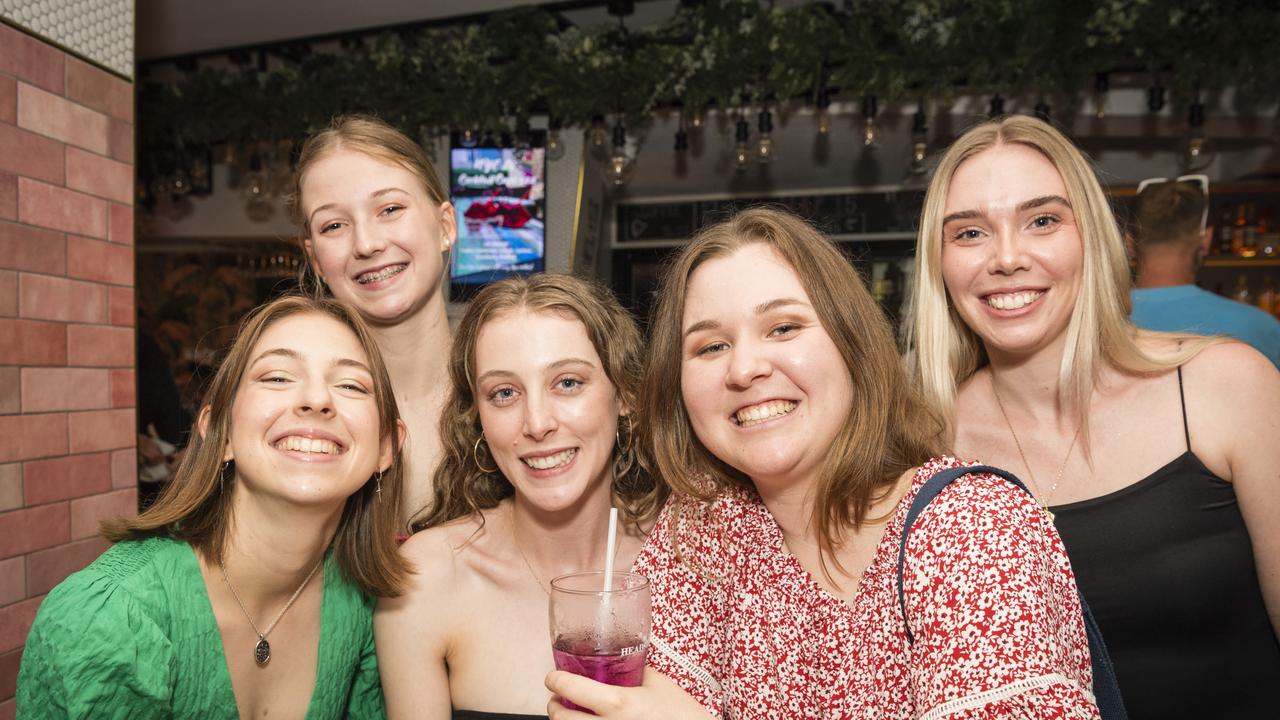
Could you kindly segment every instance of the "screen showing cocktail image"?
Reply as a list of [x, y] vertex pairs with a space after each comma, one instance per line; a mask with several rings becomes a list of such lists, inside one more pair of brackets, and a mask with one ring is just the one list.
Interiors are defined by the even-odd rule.
[[545, 148], [530, 146], [524, 148], [494, 147], [452, 148], [450, 158], [451, 195], [457, 218], [458, 238], [451, 255], [451, 275], [453, 285], [480, 285], [513, 275], [544, 270], [545, 250]]
[[[604, 572], [587, 572], [561, 576], [551, 582], [550, 623], [553, 654], [556, 668], [616, 686], [634, 687], [641, 685], [648, 647], [651, 622], [649, 583], [644, 577], [633, 573], [615, 572], [608, 575]], [[590, 712], [564, 700], [565, 707]]]

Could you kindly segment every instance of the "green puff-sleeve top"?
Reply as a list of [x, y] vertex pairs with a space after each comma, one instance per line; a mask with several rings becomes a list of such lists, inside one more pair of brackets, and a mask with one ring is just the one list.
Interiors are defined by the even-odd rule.
[[[17, 715], [21, 718], [125, 718], [133, 720], [156, 718], [235, 718], [239, 717], [219, 632], [193, 548], [180, 540], [154, 538], [118, 543], [85, 569], [72, 575], [50, 592], [38, 611], [23, 654], [17, 688]], [[372, 631], [373, 602], [345, 578], [330, 553], [326, 556], [316, 681], [306, 718], [385, 718]]]

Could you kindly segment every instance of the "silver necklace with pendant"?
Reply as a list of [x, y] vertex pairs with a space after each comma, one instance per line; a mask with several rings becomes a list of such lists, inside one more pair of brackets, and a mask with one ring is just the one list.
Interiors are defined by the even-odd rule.
[[219, 565], [224, 583], [232, 594], [258, 638], [257, 642], [254, 647], [254, 661], [260, 667], [264, 667], [269, 663], [271, 656], [271, 649], [267, 637], [274, 629], [286, 612], [290, 609], [322, 564], [324, 559], [323, 554], [322, 556], [271, 623], [264, 631], [259, 631], [243, 602], [228, 578], [223, 560], [219, 559]]

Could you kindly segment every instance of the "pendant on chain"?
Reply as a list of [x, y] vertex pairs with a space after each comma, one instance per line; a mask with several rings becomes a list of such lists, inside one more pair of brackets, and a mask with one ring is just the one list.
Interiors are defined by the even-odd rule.
[[271, 650], [270, 645], [265, 637], [259, 636], [259, 640], [256, 644], [254, 650], [254, 659], [256, 664], [261, 667], [265, 667], [269, 662], [271, 655]]

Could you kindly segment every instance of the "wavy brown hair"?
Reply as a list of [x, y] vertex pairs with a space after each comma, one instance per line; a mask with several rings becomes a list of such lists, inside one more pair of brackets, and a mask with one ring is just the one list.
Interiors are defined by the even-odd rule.
[[822, 325], [842, 355], [853, 390], [847, 416], [830, 450], [813, 494], [812, 526], [816, 529], [825, 564], [834, 554], [847, 532], [873, 520], [866, 516], [872, 504], [891, 490], [902, 474], [940, 453], [942, 425], [910, 385], [885, 314], [867, 290], [861, 277], [835, 244], [802, 219], [782, 209], [755, 206], [699, 231], [664, 270], [652, 320], [649, 357], [639, 408], [649, 424], [656, 472], [673, 492], [707, 500], [731, 486], [753, 487], [750, 478], [713, 455], [694, 434], [683, 399], [682, 370], [685, 301], [690, 277], [705, 261], [732, 255], [744, 245], [766, 243], [794, 269]]
[[666, 494], [653, 480], [636, 413], [643, 362], [643, 342], [634, 318], [622, 307], [610, 291], [598, 283], [570, 275], [543, 273], [532, 276], [509, 278], [483, 288], [469, 304], [456, 330], [449, 363], [450, 390], [439, 420], [444, 453], [432, 479], [433, 502], [418, 513], [413, 522], [415, 532], [466, 516], [479, 516], [483, 525], [483, 510], [490, 509], [514, 493], [514, 488], [500, 471], [485, 472], [476, 461], [476, 453], [487, 467], [497, 468], [485, 445], [477, 451], [476, 444], [482, 433], [475, 391], [475, 349], [480, 333], [488, 322], [518, 310], [553, 313], [580, 321], [622, 403], [631, 410], [630, 421], [618, 429], [623, 449], [614, 448], [612, 498], [627, 522], [637, 523], [655, 514]]
[[[334, 300], [295, 295], [280, 298], [257, 308], [245, 318], [236, 337], [209, 386], [203, 411], [208, 411], [206, 432], [193, 431], [184, 457], [173, 479], [150, 508], [137, 517], [104, 521], [101, 533], [112, 542], [162, 536], [183, 540], [214, 561], [222, 560], [233, 513], [234, 461], [224, 463], [222, 458], [231, 434], [232, 408], [254, 349], [262, 334], [278, 321], [300, 314], [320, 314], [334, 319], [351, 329], [368, 359], [378, 408], [380, 437], [391, 439], [393, 462], [376, 483], [373, 477], [347, 499], [332, 543], [336, 560], [345, 575], [365, 592], [378, 597], [398, 595], [408, 568], [396, 545], [404, 463], [401, 457], [398, 429], [399, 412], [380, 351], [357, 312]], [[386, 491], [375, 492], [379, 481]]]

